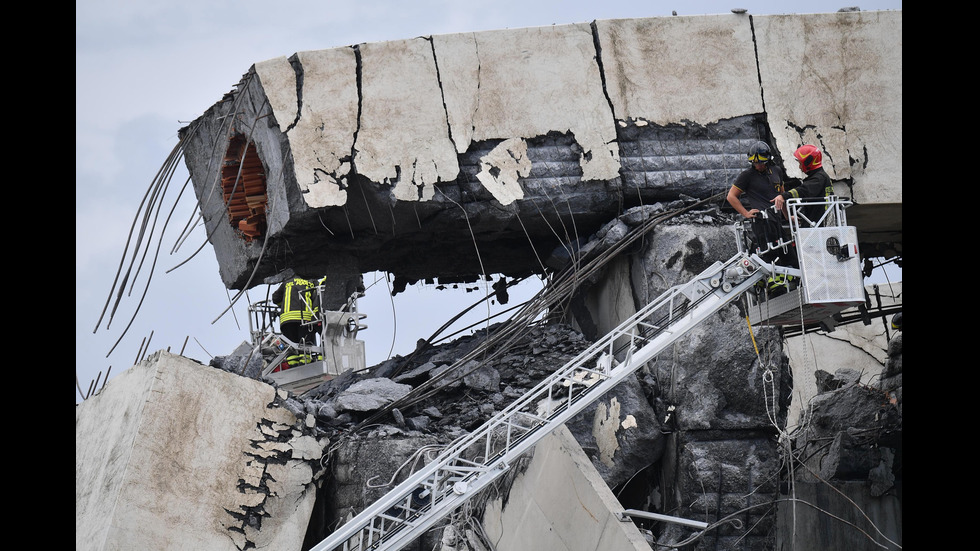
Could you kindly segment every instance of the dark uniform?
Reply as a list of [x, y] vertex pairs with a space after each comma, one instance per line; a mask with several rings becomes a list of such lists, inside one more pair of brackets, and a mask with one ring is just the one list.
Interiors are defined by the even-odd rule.
[[[810, 199], [825, 198], [835, 194], [831, 179], [823, 168], [819, 167], [808, 172], [805, 178], [800, 185], [792, 189], [781, 194], [786, 199], [794, 198], [805, 199]], [[822, 215], [826, 207], [821, 205], [811, 205], [803, 208], [803, 215], [812, 222], [816, 222]], [[801, 226], [806, 225], [801, 222]]]
[[[765, 248], [767, 243], [777, 242], [782, 236], [782, 214], [772, 210], [772, 199], [779, 195], [784, 181], [784, 174], [778, 166], [767, 165], [766, 169], [763, 173], [753, 168], [746, 169], [736, 177], [733, 186], [742, 192], [738, 199], [744, 199], [749, 210], [756, 209], [760, 211], [752, 220], [751, 227], [758, 247]], [[773, 251], [763, 256], [764, 260], [772, 261], [782, 255], [781, 251]]]

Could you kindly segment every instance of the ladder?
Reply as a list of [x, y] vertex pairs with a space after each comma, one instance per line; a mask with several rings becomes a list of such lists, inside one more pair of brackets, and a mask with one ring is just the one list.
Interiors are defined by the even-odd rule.
[[693, 328], [779, 268], [765, 263], [758, 255], [741, 251], [725, 262], [717, 262], [687, 283], [673, 287], [617, 327], [472, 433], [458, 439], [441, 452], [439, 456], [350, 520], [314, 547], [312, 551], [342, 550], [347, 551], [402, 549], [506, 472], [517, 459], [550, 433], [590, 405]]

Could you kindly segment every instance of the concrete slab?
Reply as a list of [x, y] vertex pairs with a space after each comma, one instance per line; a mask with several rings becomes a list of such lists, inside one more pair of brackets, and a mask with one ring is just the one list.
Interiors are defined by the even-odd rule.
[[498, 551], [532, 549], [546, 551], [649, 551], [650, 547], [633, 523], [620, 521], [616, 515], [624, 509], [569, 431], [563, 426], [537, 444], [525, 471], [516, 478], [505, 501], [500, 499], [488, 502], [483, 520], [484, 528]]
[[[203, 365], [161, 350], [112, 379], [98, 395], [76, 406], [76, 549], [180, 549], [239, 550], [251, 544], [259, 548], [300, 549], [315, 497], [312, 481], [319, 457], [309, 458], [309, 439], [294, 429], [295, 417], [287, 409], [275, 406], [277, 391], [269, 385]], [[305, 458], [292, 459], [293, 446], [306, 451], [297, 455]]]
[[757, 70], [750, 20], [746, 15], [725, 15], [606, 20], [596, 22], [607, 92], [617, 119], [642, 119], [654, 124], [665, 125], [688, 121], [702, 125], [747, 114], [764, 112]]
[[446, 103], [457, 148], [466, 152], [465, 139], [473, 141], [543, 136], [551, 132], [571, 132], [582, 149], [581, 162], [584, 180], [607, 180], [617, 177], [620, 166], [612, 115], [608, 101], [605, 97], [590, 24], [573, 24], [432, 37], [441, 75], [454, 79], [450, 88], [446, 88]]
[[[739, 14], [647, 18], [431, 36], [300, 53], [255, 64], [237, 88], [181, 132], [185, 155], [226, 287], [240, 289], [286, 278], [285, 268], [346, 279], [379, 268], [406, 278], [468, 278], [484, 270], [514, 275], [537, 269], [541, 262], [516, 243], [555, 249], [554, 222], [546, 219], [539, 205], [567, 201], [556, 213], [559, 221], [589, 234], [624, 207], [688, 196], [705, 198], [725, 188], [743, 167], [747, 144], [769, 136], [790, 176], [802, 177], [790, 155], [802, 143], [821, 146], [838, 194], [855, 199], [854, 218], [864, 249], [876, 256], [901, 255], [902, 149], [902, 11], [758, 16]], [[215, 170], [226, 154], [216, 143], [246, 136], [254, 142], [267, 179], [267, 239], [245, 242], [214, 189]], [[473, 232], [482, 254], [481, 266], [468, 258]]]
[[[833, 179], [854, 178], [853, 193], [839, 184], [838, 195], [851, 196], [859, 203], [902, 203], [902, 15], [901, 11], [858, 12], [820, 14], [758, 16], [753, 19], [766, 110], [776, 146], [786, 160], [800, 144], [818, 145], [824, 153], [824, 167]], [[796, 164], [788, 161], [785, 165], [790, 176], [803, 177]]]
[[459, 172], [456, 150], [451, 140], [431, 41], [423, 38], [361, 45], [361, 117], [355, 146], [357, 171], [372, 181], [392, 185], [394, 198], [401, 201], [431, 200], [435, 192], [434, 183], [455, 179]]
[[358, 124], [358, 97], [355, 52], [350, 48], [298, 52], [295, 57], [302, 68], [302, 90], [298, 89], [295, 72], [288, 60], [281, 58], [256, 65], [256, 71], [273, 107], [280, 129], [288, 138], [297, 182], [308, 205], [312, 207], [336, 206], [345, 204], [347, 200], [346, 182], [351, 170], [349, 161]]

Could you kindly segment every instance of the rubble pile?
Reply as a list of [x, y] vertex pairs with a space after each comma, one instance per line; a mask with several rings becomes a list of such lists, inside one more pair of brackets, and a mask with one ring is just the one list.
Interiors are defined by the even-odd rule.
[[[478, 362], [471, 361], [458, 367], [454, 373], [443, 376], [426, 398], [392, 410], [390, 417], [382, 422], [404, 432], [435, 436], [441, 441], [447, 441], [476, 428], [591, 344], [578, 332], [566, 325], [542, 325], [530, 328], [495, 361], [478, 367]], [[409, 395], [412, 389], [443, 373], [487, 338], [498, 326], [493, 326], [447, 344], [431, 347], [405, 358], [399, 356], [359, 374], [349, 372], [293, 399], [302, 410], [313, 414], [318, 427], [327, 432], [339, 434], [351, 429], [371, 414], [388, 404]]]
[[878, 497], [890, 492], [901, 495], [902, 479], [902, 350], [903, 332], [898, 332], [889, 342], [888, 357], [880, 379], [875, 385], [860, 384], [860, 373], [847, 368], [837, 369], [833, 375], [822, 370], [817, 372], [818, 386], [821, 392], [813, 401], [804, 422], [794, 435], [794, 445], [807, 468], [797, 474], [801, 480], [840, 482], [856, 481], [868, 484], [872, 496]]

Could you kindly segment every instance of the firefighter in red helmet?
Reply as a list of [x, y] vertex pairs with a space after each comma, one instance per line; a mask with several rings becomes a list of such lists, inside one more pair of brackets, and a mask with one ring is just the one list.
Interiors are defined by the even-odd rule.
[[[822, 153], [818, 147], [811, 145], [803, 145], [794, 151], [793, 156], [798, 161], [801, 171], [805, 174], [805, 178], [800, 185], [788, 191], [783, 192], [776, 196], [772, 201], [779, 210], [783, 209], [786, 200], [792, 198], [808, 199], [823, 198], [833, 195], [834, 191], [831, 179], [822, 166]], [[812, 221], [817, 221], [823, 208], [817, 206], [804, 209], [804, 215]]]

